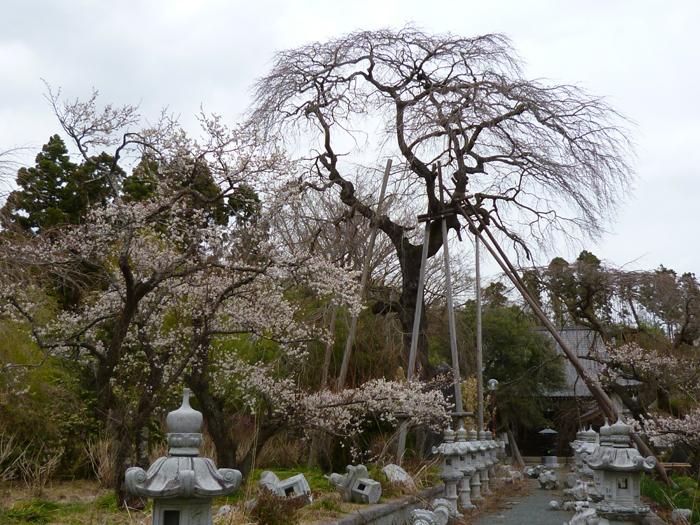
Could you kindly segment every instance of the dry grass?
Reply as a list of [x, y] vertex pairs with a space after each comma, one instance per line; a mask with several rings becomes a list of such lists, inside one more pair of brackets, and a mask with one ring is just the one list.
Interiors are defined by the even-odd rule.
[[103, 488], [113, 486], [115, 467], [115, 460], [116, 444], [113, 439], [109, 438], [105, 432], [101, 435], [91, 439], [86, 442], [84, 449], [96, 478]]
[[270, 439], [262, 448], [256, 459], [256, 463], [260, 465], [272, 465], [282, 468], [292, 468], [298, 465], [305, 464], [305, 459], [308, 452], [308, 448], [305, 443], [298, 439], [289, 439], [285, 434], [280, 434]]

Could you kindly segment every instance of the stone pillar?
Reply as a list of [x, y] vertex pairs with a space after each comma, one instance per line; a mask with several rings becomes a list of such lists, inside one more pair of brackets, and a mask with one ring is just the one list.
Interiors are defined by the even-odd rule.
[[486, 431], [487, 440], [489, 445], [489, 449], [488, 453], [489, 459], [489, 477], [493, 486], [496, 478], [496, 466], [498, 462], [497, 451], [497, 443], [493, 440], [493, 436], [491, 431]]
[[471, 501], [470, 494], [471, 496], [470, 482], [475, 470], [471, 463], [471, 454], [475, 451], [467, 439], [467, 433], [462, 425], [457, 432], [456, 448], [459, 454], [458, 461], [458, 467], [461, 471], [463, 476], [458, 485], [459, 504], [460, 508], [468, 510], [476, 507]]
[[481, 461], [479, 450], [479, 443], [477, 438], [477, 434], [475, 430], [471, 430], [469, 433], [469, 442], [473, 450], [470, 454], [470, 462], [475, 470], [470, 480], [471, 500], [475, 505], [481, 503], [484, 499], [481, 492], [481, 471], [483, 468]]
[[458, 496], [457, 487], [463, 476], [462, 472], [451, 466], [448, 466], [442, 470], [440, 477], [445, 485], [445, 492], [444, 497], [450, 504], [451, 509], [456, 513], [458, 513], [458, 504], [457, 506]]
[[451, 508], [455, 515], [459, 514], [457, 505], [458, 491], [457, 487], [463, 476], [462, 472], [459, 468], [459, 454], [455, 440], [455, 432], [448, 426], [444, 433], [443, 442], [437, 447], [433, 449], [433, 453], [439, 453], [442, 458], [442, 468], [440, 476], [445, 485], [445, 489], [444, 498], [450, 502]]
[[481, 481], [481, 491], [482, 495], [487, 496], [491, 494], [489, 483], [489, 471], [490, 463], [488, 455], [488, 444], [486, 440], [486, 433], [482, 431], [478, 433], [479, 441], [479, 450], [481, 465], [480, 475]]

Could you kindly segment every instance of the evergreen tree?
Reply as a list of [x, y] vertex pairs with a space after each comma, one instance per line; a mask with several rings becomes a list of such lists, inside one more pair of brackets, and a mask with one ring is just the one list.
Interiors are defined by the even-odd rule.
[[[22, 168], [18, 171], [16, 181], [18, 188], [9, 195], [1, 213], [1, 224], [5, 229], [14, 228], [39, 233], [42, 229], [70, 223], [75, 224], [79, 223], [89, 207], [97, 203], [104, 203], [112, 192], [109, 179], [115, 172], [112, 167], [113, 158], [105, 153], [93, 157], [79, 165], [71, 162], [66, 145], [59, 135], [52, 135], [36, 157], [34, 167]], [[123, 172], [117, 168], [116, 172], [119, 177]]]

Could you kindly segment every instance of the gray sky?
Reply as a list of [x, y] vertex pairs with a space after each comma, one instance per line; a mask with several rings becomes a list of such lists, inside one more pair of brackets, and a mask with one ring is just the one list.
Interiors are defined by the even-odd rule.
[[[577, 84], [607, 98], [611, 104], [635, 122], [632, 138], [637, 145], [635, 189], [600, 243], [585, 246], [607, 261], [630, 268], [653, 268], [662, 263], [679, 271], [700, 272], [700, 243], [696, 232], [700, 224], [700, 176], [695, 157], [700, 147], [700, 1], [591, 0], [587, 2], [531, 0], [451, 1], [380, 0], [345, 2], [298, 0], [293, 2], [218, 0], [109, 1], [71, 0], [3, 0], [0, 21], [0, 150], [23, 145], [39, 146], [59, 128], [43, 98], [42, 77], [71, 97], [86, 95], [94, 85], [107, 103], [140, 103], [142, 114], [155, 118], [160, 108], [167, 105], [187, 125], [201, 105], [233, 122], [250, 101], [249, 86], [270, 67], [273, 52], [317, 40], [323, 40], [358, 29], [401, 26], [411, 23], [429, 32], [448, 32], [469, 36], [490, 32], [507, 33], [526, 64], [526, 76]], [[579, 250], [561, 246], [557, 251], [571, 258]]]

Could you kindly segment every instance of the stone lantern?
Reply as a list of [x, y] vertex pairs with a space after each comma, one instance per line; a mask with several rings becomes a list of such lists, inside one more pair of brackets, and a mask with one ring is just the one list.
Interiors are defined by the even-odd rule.
[[558, 432], [550, 428], [545, 428], [537, 433], [541, 436], [541, 440], [545, 447], [543, 456], [542, 457], [542, 462], [547, 469], [554, 469], [558, 468], [558, 462], [557, 457], [554, 453], [555, 442]]
[[489, 478], [494, 481], [496, 477], [496, 466], [499, 462], [498, 453], [499, 448], [499, 444], [494, 440], [492, 432], [487, 430], [486, 432], [486, 437], [489, 449], [488, 454], [490, 465], [488, 469], [489, 471]]
[[470, 454], [471, 459], [471, 463], [475, 470], [470, 480], [471, 494], [471, 501], [477, 504], [484, 499], [481, 492], [481, 474], [485, 467], [480, 452], [480, 444], [476, 430], [472, 429], [469, 433], [469, 441], [473, 448]]
[[463, 476], [458, 485], [459, 501], [459, 506], [463, 509], [472, 509], [476, 507], [471, 501], [470, 495], [471, 491], [470, 486], [471, 478], [475, 471], [472, 461], [472, 454], [476, 452], [474, 445], [467, 440], [467, 432], [462, 424], [456, 434], [456, 449], [458, 453], [458, 462], [456, 466], [461, 472]]
[[590, 427], [586, 430], [583, 429], [577, 433], [576, 438], [570, 445], [574, 453], [574, 460], [576, 472], [581, 476], [592, 477], [594, 473], [586, 463], [585, 459], [593, 453], [599, 446], [599, 441], [598, 434]]
[[490, 447], [486, 432], [481, 430], [478, 434], [478, 444], [480, 463], [480, 470], [481, 492], [483, 495], [487, 496], [491, 494], [490, 486], [489, 471], [492, 465], [492, 461], [489, 453], [490, 451]]
[[600, 445], [585, 461], [595, 473], [596, 487], [604, 499], [595, 505], [599, 514], [607, 518], [623, 521], [636, 521], [649, 512], [649, 507], [641, 503], [640, 496], [640, 481], [642, 472], [651, 472], [655, 467], [656, 459], [652, 456], [645, 458], [631, 445], [630, 436], [630, 426], [619, 420], [614, 425], [601, 427], [600, 440]]
[[341, 492], [344, 501], [357, 503], [374, 504], [378, 502], [382, 493], [382, 488], [379, 482], [370, 478], [367, 468], [363, 465], [347, 465], [345, 474], [332, 473], [327, 479]]
[[463, 474], [459, 467], [459, 451], [455, 439], [455, 432], [448, 426], [443, 435], [443, 442], [438, 446], [433, 448], [433, 453], [438, 453], [442, 458], [442, 468], [440, 473], [440, 477], [445, 486], [444, 493], [444, 497], [450, 504], [451, 509], [455, 515], [459, 515], [457, 504], [458, 494], [457, 490], [458, 483], [463, 479]]
[[179, 409], [168, 414], [166, 421], [168, 431], [167, 438], [169, 446], [168, 456], [157, 459], [146, 472], [140, 467], [131, 467], [126, 471], [125, 482], [127, 491], [133, 495], [154, 498], [152, 525], [212, 525], [211, 499], [216, 496], [226, 495], [235, 491], [241, 483], [242, 477], [240, 471], [223, 468], [218, 470], [211, 459], [199, 456], [199, 448], [202, 442], [201, 426], [203, 414], [191, 408], [189, 403], [190, 391], [185, 388], [182, 404]]
[[577, 451], [578, 447], [582, 441], [582, 435], [584, 431], [584, 428], [580, 428], [576, 435], [575, 439], [571, 442], [569, 444], [570, 447], [574, 453], [574, 457], [576, 458]]

